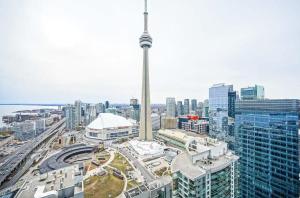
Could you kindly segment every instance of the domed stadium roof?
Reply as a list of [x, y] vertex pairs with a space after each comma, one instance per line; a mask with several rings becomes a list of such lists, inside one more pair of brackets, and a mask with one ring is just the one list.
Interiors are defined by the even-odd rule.
[[100, 113], [98, 117], [86, 127], [90, 129], [96, 129], [94, 130], [101, 129], [115, 128], [124, 127], [129, 127], [133, 125], [132, 122], [121, 116], [115, 115], [111, 113]]

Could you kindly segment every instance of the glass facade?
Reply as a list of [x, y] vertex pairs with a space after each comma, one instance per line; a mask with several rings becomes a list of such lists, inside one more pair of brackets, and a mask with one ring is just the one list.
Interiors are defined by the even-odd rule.
[[238, 197], [238, 179], [237, 168], [235, 168], [237, 164], [236, 161], [230, 165], [216, 172], [209, 174], [207, 174], [192, 180], [185, 176], [180, 172], [176, 172], [173, 176], [173, 186], [174, 192], [173, 197], [184, 198], [204, 198], [208, 197], [213, 198], [231, 198]]
[[175, 117], [176, 115], [176, 103], [175, 98], [167, 98], [166, 101], [166, 116], [169, 117]]
[[176, 175], [177, 176], [173, 175], [173, 185], [174, 189], [175, 197], [182, 198], [205, 198], [206, 196], [206, 185], [205, 176], [203, 177], [198, 178], [194, 180], [189, 179], [179, 172], [177, 172]]
[[184, 99], [184, 106], [183, 107], [184, 115], [188, 115], [190, 112], [190, 104], [189, 99]]
[[236, 105], [235, 128], [235, 148], [236, 153], [240, 158], [239, 162], [240, 178], [240, 189], [241, 197], [299, 197], [299, 190], [300, 186], [299, 177], [299, 130], [300, 100], [250, 100], [248, 101], [237, 101]]
[[[209, 89], [209, 134], [213, 137], [224, 140], [228, 140], [226, 138], [228, 135], [228, 118], [229, 108], [230, 106], [231, 113], [234, 109], [232, 105], [234, 105], [232, 99], [234, 99], [233, 94], [234, 94], [233, 89], [233, 85], [218, 84], [213, 86]], [[233, 92], [232, 95], [228, 94], [232, 92]]]
[[179, 116], [180, 116], [184, 114], [182, 101], [177, 101], [176, 110], [176, 115]]
[[256, 85], [253, 87], [241, 88], [241, 99], [244, 100], [251, 100], [264, 99], [264, 87], [262, 86]]
[[196, 99], [192, 99], [191, 102], [191, 109], [192, 111], [196, 111], [197, 109], [197, 100]]
[[231, 167], [229, 166], [224, 169], [217, 172], [211, 175], [211, 196], [214, 197], [219, 198], [226, 197], [230, 197], [231, 191], [231, 186], [227, 184], [230, 184], [231, 174]]

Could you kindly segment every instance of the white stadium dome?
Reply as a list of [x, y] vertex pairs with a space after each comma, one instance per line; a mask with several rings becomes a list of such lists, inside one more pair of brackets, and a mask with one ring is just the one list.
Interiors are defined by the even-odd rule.
[[118, 138], [127, 137], [133, 135], [133, 134], [138, 132], [136, 129], [136, 125], [133, 124], [132, 120], [129, 120], [121, 116], [115, 115], [111, 113], [100, 113], [98, 117], [86, 127], [86, 137], [94, 139], [103, 140], [117, 139]]

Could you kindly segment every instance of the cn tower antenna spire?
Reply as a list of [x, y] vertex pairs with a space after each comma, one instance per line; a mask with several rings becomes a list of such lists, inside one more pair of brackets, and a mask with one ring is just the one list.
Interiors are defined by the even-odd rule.
[[152, 111], [151, 112], [150, 97], [150, 93], [149, 72], [149, 62], [148, 51], [150, 47], [151, 49], [152, 43], [152, 39], [148, 32], [148, 19], [147, 4], [147, 0], [145, 0], [144, 3], [144, 31], [142, 35], [139, 40], [140, 44], [140, 47], [143, 48], [143, 66], [142, 87], [142, 93], [140, 121], [140, 126], [139, 139], [145, 141], [151, 141], [153, 140], [152, 127], [151, 115]]
[[144, 3], [144, 32], [148, 32], [148, 19], [147, 4], [147, 0], [145, 0]]

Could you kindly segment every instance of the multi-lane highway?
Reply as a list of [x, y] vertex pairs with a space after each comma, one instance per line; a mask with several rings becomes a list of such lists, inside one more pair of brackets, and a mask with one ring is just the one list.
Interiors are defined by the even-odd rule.
[[[58, 122], [53, 125], [46, 131], [40, 135], [25, 144], [18, 149], [14, 155], [13, 155], [9, 158], [1, 165], [0, 170], [0, 188], [8, 187], [8, 185], [2, 185], [6, 182], [10, 180], [14, 180], [15, 183], [20, 176], [19, 170], [23, 172], [26, 167], [28, 170], [28, 165], [30, 161], [31, 161], [30, 156], [33, 152], [35, 150], [40, 146], [47, 140], [59, 131], [59, 128], [64, 126], [65, 120], [66, 119], [62, 119], [62, 120]], [[9, 182], [10, 184], [13, 182]], [[11, 176], [14, 175], [13, 177]]]

